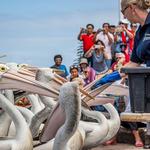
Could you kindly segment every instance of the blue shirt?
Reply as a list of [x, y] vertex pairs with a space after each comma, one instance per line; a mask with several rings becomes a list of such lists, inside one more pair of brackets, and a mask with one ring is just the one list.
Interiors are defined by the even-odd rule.
[[66, 78], [69, 74], [65, 65], [62, 65], [58, 66], [54, 65], [50, 68], [53, 68], [61, 70], [65, 73], [61, 74], [62, 77]]
[[137, 63], [145, 63], [149, 68], [150, 66], [150, 13], [149, 13], [146, 20], [144, 25], [139, 27], [138, 31], [137, 32], [135, 37], [135, 41], [133, 51], [131, 57], [131, 61]]
[[93, 52], [92, 58], [93, 62], [93, 68], [96, 72], [96, 74], [98, 74], [102, 72], [107, 70], [108, 68], [105, 60], [104, 55], [103, 53], [99, 55], [98, 56], [94, 50]]

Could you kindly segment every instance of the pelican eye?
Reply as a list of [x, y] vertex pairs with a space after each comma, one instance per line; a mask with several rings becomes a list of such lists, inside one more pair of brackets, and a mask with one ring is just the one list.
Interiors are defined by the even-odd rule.
[[0, 72], [4, 73], [4, 72], [8, 71], [8, 68], [3, 66], [0, 67]]

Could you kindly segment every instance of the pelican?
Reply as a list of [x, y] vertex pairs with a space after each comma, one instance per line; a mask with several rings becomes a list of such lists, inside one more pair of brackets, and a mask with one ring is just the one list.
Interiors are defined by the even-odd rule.
[[25, 97], [31, 102], [32, 107], [31, 108], [31, 112], [32, 110], [33, 114], [35, 114], [41, 111], [44, 107], [41, 103], [38, 97], [36, 96], [38, 95], [30, 94]]
[[[0, 85], [1, 83], [0, 89], [19, 89], [30, 92], [38, 94], [44, 95], [55, 98], [58, 98], [58, 92], [48, 86], [47, 85], [37, 81], [30, 78], [24, 78], [24, 76], [10, 70], [6, 70], [8, 71], [2, 72], [0, 78], [1, 76]], [[75, 110], [77, 109], [80, 110], [80, 106], [78, 101], [78, 104], [75, 99], [79, 99], [80, 101], [79, 91], [77, 87], [78, 86], [74, 84], [76, 83], [68, 83], [64, 88], [63, 92], [59, 92], [63, 95], [64, 91], [66, 93], [66, 97], [62, 97], [66, 99], [67, 97], [67, 100], [71, 98], [76, 105]], [[83, 142], [81, 134], [83, 132], [78, 132], [78, 134], [76, 133], [78, 136], [78, 138], [72, 139], [76, 140], [74, 139], [80, 140], [76, 143], [80, 143], [83, 144]], [[72, 131], [76, 132], [75, 128], [73, 128], [69, 133], [71, 133], [67, 135], [69, 136], [67, 137], [72, 136]], [[80, 118], [80, 113], [78, 114], [76, 114], [78, 119], [77, 120], [81, 119]], [[75, 124], [74, 126], [71, 127], [76, 127], [79, 124]], [[75, 118], [74, 117], [72, 121], [74, 122], [74, 119], [77, 119]], [[66, 116], [70, 114], [68, 112]], [[63, 114], [59, 114], [60, 117]], [[79, 144], [80, 148], [82, 145]], [[77, 107], [79, 104], [79, 108]], [[72, 111], [73, 107], [72, 109], [69, 111]], [[69, 143], [69, 145], [67, 144], [69, 147], [70, 145]], [[70, 96], [68, 95], [73, 94]], [[70, 105], [66, 105], [69, 106], [70, 108]], [[68, 122], [67, 118], [66, 121]], [[64, 107], [66, 108], [65, 105]], [[73, 144], [75, 143], [74, 141]], [[80, 134], [80, 138], [79, 136]], [[71, 92], [72, 91], [74, 92]]]
[[[48, 96], [55, 98], [58, 98], [58, 93], [54, 89], [50, 88], [45, 84], [41, 83], [40, 82], [31, 80], [31, 78], [24, 78], [24, 76], [19, 76], [21, 75], [15, 72], [15, 75], [13, 72], [9, 71], [6, 72], [2, 74], [1, 75], [1, 79], [0, 83], [2, 83], [2, 86], [0, 86], [0, 89], [4, 89], [9, 88], [9, 89], [14, 88], [18, 89], [18, 88], [23, 90], [27, 90], [27, 91], [40, 94]], [[82, 128], [82, 130], [79, 130], [83, 132], [78, 132], [78, 136], [79, 134], [80, 135], [80, 139], [79, 136], [78, 137], [79, 143], [82, 143], [82, 145], [84, 141], [84, 137], [85, 133]], [[13, 83], [17, 83], [21, 86], [15, 86], [17, 85]], [[71, 93], [70, 92], [70, 88], [67, 92], [68, 92], [67, 94]], [[26, 85], [24, 86], [21, 85]], [[75, 133], [77, 134], [76, 131]], [[15, 77], [15, 81], [14, 79]]]
[[[0, 119], [0, 137], [3, 137], [8, 135], [8, 131], [10, 127], [12, 121], [8, 114], [1, 108]], [[2, 92], [9, 100], [10, 101], [13, 103], [14, 103], [14, 96], [12, 90], [5, 90]]]
[[107, 135], [103, 140], [101, 143], [103, 143], [113, 138], [117, 133], [120, 127], [120, 119], [119, 115], [117, 111], [112, 104], [105, 104], [104, 106], [110, 115], [110, 119], [108, 119], [109, 131]]
[[11, 139], [3, 138], [5, 139], [0, 139], [0, 149], [5, 150], [9, 150], [7, 149], [14, 150], [32, 150], [33, 148], [32, 137], [28, 126], [26, 122], [23, 117], [13, 104], [10, 102], [9, 101], [6, 97], [1, 94], [0, 95], [0, 104], [3, 109], [7, 112], [13, 121], [17, 130], [16, 135], [16, 137]]
[[[16, 107], [20, 112], [26, 121], [28, 125], [29, 126], [31, 122], [33, 117], [34, 117], [34, 114], [29, 110], [27, 108], [16, 106]], [[14, 137], [16, 134], [16, 129], [14, 123], [12, 122], [9, 129], [8, 133], [8, 137]]]
[[84, 130], [86, 135], [85, 138], [84, 144], [84, 148], [92, 148], [100, 144], [101, 141], [107, 136], [109, 129], [108, 122], [106, 118], [101, 112], [95, 111], [90, 111], [86, 109], [83, 109], [82, 107], [82, 113], [88, 117], [95, 119], [99, 122], [98, 123], [92, 122], [90, 122], [80, 121], [79, 126]]
[[[43, 95], [41, 94], [48, 96], [56, 98], [58, 98], [59, 92], [54, 90], [55, 89], [50, 88], [46, 85], [42, 83], [35, 80], [32, 79], [34, 78], [27, 77], [10, 69], [5, 65], [4, 64], [0, 64], [0, 90], [13, 89], [18, 89], [34, 93], [36, 94], [37, 93]], [[2, 110], [1, 109], [0, 122], [0, 136], [4, 136], [8, 135], [9, 128], [11, 123], [11, 119], [7, 114], [7, 113]]]
[[35, 78], [35, 74], [32, 72], [24, 68], [23, 66], [16, 63], [6, 63], [5, 65], [8, 67], [10, 67], [8, 68], [14, 71], [16, 71], [24, 75], [31, 76], [29, 77]]
[[48, 117], [52, 110], [56, 104], [56, 100], [55, 102], [54, 99], [49, 97], [43, 96], [40, 95], [39, 98], [40, 100], [45, 106], [43, 109], [34, 115], [30, 124], [30, 128], [33, 138], [37, 136], [38, 134], [39, 129], [42, 124]]
[[[62, 127], [60, 127], [56, 134], [55, 139], [50, 140], [48, 143], [42, 145], [35, 148], [33, 149], [36, 150], [75, 150], [79, 150], [83, 147], [84, 137], [85, 137], [84, 132], [81, 131], [83, 130], [77, 130], [79, 123], [81, 115], [81, 99], [79, 89], [76, 83], [66, 83], [61, 87], [60, 92], [59, 100], [59, 104], [62, 110], [65, 114], [65, 122]], [[57, 112], [57, 109], [56, 110]]]
[[[100, 144], [104, 143], [109, 140], [113, 138], [117, 133], [120, 127], [120, 118], [118, 113], [112, 104], [108, 103], [109, 104], [105, 104], [103, 105], [108, 112], [110, 116], [110, 119], [107, 120], [108, 126], [108, 131], [106, 135], [107, 136], [105, 136], [98, 141], [98, 136], [99, 136], [101, 135], [97, 132], [98, 133], [94, 132], [94, 128], [95, 129], [96, 128], [92, 127], [89, 126], [89, 129], [93, 129], [93, 130], [90, 130], [94, 133], [90, 134], [92, 135], [91, 137], [87, 135], [85, 141], [84, 149], [85, 148], [92, 148], [99, 145]], [[88, 130], [88, 123], [86, 126], [85, 122], [83, 125], [83, 123], [80, 125], [87, 127], [86, 129]], [[88, 116], [89, 112], [88, 111], [84, 111], [84, 114]], [[91, 138], [88, 141], [88, 139], [89, 137]], [[100, 128], [99, 129], [100, 131]]]
[[18, 89], [22, 90], [36, 94], [37, 92], [39, 95], [50, 96], [48, 97], [58, 98], [59, 92], [57, 91], [45, 84], [33, 79], [34, 78], [28, 77], [17, 72], [9, 69], [6, 65], [2, 64], [0, 64], [0, 68], [3, 68], [0, 71], [0, 76], [1, 80], [0, 81], [1, 87], [0, 85], [0, 90], [9, 89]]

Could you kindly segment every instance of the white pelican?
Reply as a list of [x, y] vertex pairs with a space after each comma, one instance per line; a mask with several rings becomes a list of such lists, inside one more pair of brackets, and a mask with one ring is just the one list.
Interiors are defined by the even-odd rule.
[[[58, 98], [58, 95], [59, 93], [45, 84], [42, 83], [34, 80], [28, 77], [29, 78], [26, 78], [22, 75], [21, 75], [16, 72], [10, 71], [8, 70], [3, 73], [0, 74], [1, 76], [0, 85], [1, 83], [0, 89], [20, 89], [26, 91], [32, 92], [38, 94], [44, 95], [55, 98]], [[72, 95], [71, 98], [74, 102], [76, 98], [77, 99], [80, 99], [79, 92], [77, 86], [77, 85], [73, 88], [75, 86], [67, 86], [69, 85], [65, 86], [68, 90], [65, 89], [62, 93], [66, 92], [66, 95], [71, 94], [71, 93], [71, 89], [73, 89], [74, 89], [73, 91], [76, 89], [76, 91], [72, 93], [73, 94], [74, 93], [73, 97]], [[83, 140], [81, 140], [82, 138], [81, 133], [80, 131], [77, 135], [80, 135], [80, 139], [79, 136], [78, 136], [77, 140], [80, 140], [76, 143], [78, 143], [80, 147], [81, 145], [79, 143], [83, 144]], [[74, 83], [68, 83], [71, 85], [75, 85]], [[80, 119], [79, 115], [77, 118], [79, 118], [78, 120]], [[59, 114], [60, 116], [63, 114]], [[72, 134], [71, 130], [70, 133], [71, 134]], [[70, 97], [68, 96], [69, 98], [70, 100]], [[68, 97], [63, 97], [66, 98]], [[74, 141], [73, 144], [75, 143]], [[78, 108], [77, 106], [76, 108]], [[74, 132], [74, 129], [73, 130]]]
[[119, 115], [117, 111], [112, 104], [107, 104], [103, 105], [106, 109], [108, 112], [110, 116], [110, 119], [108, 119], [109, 130], [108, 134], [103, 140], [101, 143], [105, 142], [109, 140], [114, 137], [117, 133], [120, 127], [120, 119]]
[[35, 114], [41, 111], [44, 107], [45, 106], [41, 105], [41, 103], [38, 97], [37, 96], [37, 95], [32, 94], [28, 94], [26, 97], [30, 102], [32, 106], [31, 109], [31, 110], [33, 113], [34, 114]]
[[[81, 123], [81, 126], [83, 126], [87, 127], [87, 128], [84, 128], [88, 130], [88, 129], [88, 126], [90, 130], [91, 128], [91, 136], [86, 135], [85, 144], [84, 148], [92, 148], [106, 142], [107, 141], [113, 138], [117, 133], [120, 127], [120, 118], [118, 113], [112, 104], [108, 103], [103, 105], [108, 112], [110, 116], [109, 120], [108, 118], [107, 121], [108, 127], [108, 131], [105, 137], [104, 135], [102, 139], [101, 137], [102, 133], [100, 134], [98, 133], [103, 131], [100, 131], [100, 125], [99, 128], [99, 132], [95, 132], [95, 128], [93, 125], [93, 127], [88, 125], [88, 122], [87, 125], [85, 123]], [[87, 111], [84, 111], [84, 113], [87, 117], [90, 114], [87, 109]], [[96, 115], [93, 111], [93, 116], [95, 116]], [[93, 118], [95, 117], [91, 117]], [[102, 127], [101, 129], [103, 129]], [[89, 137], [89, 141], [88, 139]], [[97, 127], [98, 129], [98, 126]]]
[[[31, 122], [34, 115], [31, 111], [26, 108], [17, 106], [16, 107], [20, 112], [26, 121], [28, 125], [29, 126]], [[8, 137], [12, 137], [16, 135], [16, 129], [14, 123], [12, 122], [9, 129], [8, 133]]]
[[84, 130], [86, 135], [85, 137], [84, 148], [92, 148], [100, 144], [100, 143], [107, 135], [109, 130], [108, 121], [104, 115], [100, 112], [96, 111], [90, 111], [86, 109], [82, 109], [83, 114], [90, 118], [95, 119], [99, 122], [97, 123], [93, 122], [89, 122], [81, 121], [80, 122], [79, 126]]
[[[35, 148], [33, 149], [36, 150], [75, 150], [79, 150], [82, 148], [84, 140], [84, 134], [81, 130], [77, 130], [78, 125], [80, 120], [81, 114], [81, 99], [79, 89], [76, 83], [67, 83], [63, 85], [60, 90], [60, 95], [59, 100], [60, 106], [62, 110], [62, 114], [64, 112], [66, 117], [65, 122], [63, 126], [59, 128], [55, 137], [56, 138], [52, 140], [47, 143], [42, 145]], [[54, 123], [53, 125], [55, 126]], [[57, 109], [56, 110], [57, 112]]]
[[18, 110], [16, 108], [6, 97], [1, 94], [0, 95], [0, 105], [9, 115], [13, 121], [17, 130], [15, 138], [9, 139], [6, 138], [0, 139], [0, 149], [5, 150], [32, 150], [33, 148], [32, 137], [28, 126], [25, 120]]

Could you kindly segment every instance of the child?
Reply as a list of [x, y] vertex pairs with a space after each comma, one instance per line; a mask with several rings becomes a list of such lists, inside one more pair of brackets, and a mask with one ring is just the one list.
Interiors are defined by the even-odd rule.
[[83, 88], [85, 83], [84, 82], [84, 81], [80, 75], [79, 76], [79, 71], [78, 66], [72, 65], [70, 68], [70, 74], [72, 74], [68, 77], [68, 81], [73, 82], [77, 82], [80, 88]]

